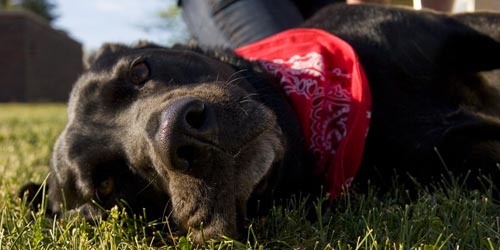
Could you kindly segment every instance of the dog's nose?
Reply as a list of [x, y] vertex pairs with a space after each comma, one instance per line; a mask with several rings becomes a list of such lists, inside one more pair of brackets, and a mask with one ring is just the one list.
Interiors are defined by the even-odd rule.
[[160, 150], [167, 163], [167, 167], [173, 170], [183, 171], [203, 165], [210, 158], [210, 152], [213, 148], [216, 142], [217, 128], [217, 123], [214, 110], [208, 103], [193, 97], [186, 97], [176, 101], [167, 107], [162, 113], [160, 121], [160, 129], [157, 139], [160, 146]]

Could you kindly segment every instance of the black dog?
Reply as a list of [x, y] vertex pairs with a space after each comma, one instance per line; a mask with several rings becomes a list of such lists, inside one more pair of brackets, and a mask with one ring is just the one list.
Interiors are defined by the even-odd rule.
[[[56, 143], [51, 163], [51, 173], [48, 184], [49, 211], [59, 213], [62, 205], [86, 213], [100, 213], [91, 202], [95, 201], [108, 208], [123, 198], [134, 212], [146, 207], [151, 217], [161, 216], [164, 208], [182, 233], [191, 228], [194, 238], [200, 240], [200, 223], [204, 222], [204, 234], [207, 239], [223, 235], [236, 236], [247, 213], [254, 213], [257, 202], [262, 209], [274, 199], [296, 192], [311, 192], [319, 190], [318, 177], [312, 173], [313, 159], [306, 147], [299, 123], [278, 82], [258, 65], [241, 58], [230, 51], [184, 47], [164, 48], [152, 45], [129, 47], [118, 45], [106, 45], [96, 55], [89, 70], [79, 79], [72, 92], [68, 108], [68, 124]], [[500, 145], [500, 98], [496, 71], [485, 77], [478, 72], [500, 68], [500, 30], [500, 14], [473, 14], [450, 17], [436, 13], [381, 6], [352, 6], [336, 5], [322, 10], [303, 26], [325, 30], [347, 41], [356, 51], [369, 79], [373, 103], [372, 118], [362, 163], [355, 181], [360, 185], [369, 181], [383, 188], [396, 171], [404, 181], [409, 175], [424, 183], [445, 172], [447, 168], [458, 175], [486, 173], [495, 181], [499, 179]], [[475, 178], [470, 177], [467, 182], [473, 187], [479, 185]]]

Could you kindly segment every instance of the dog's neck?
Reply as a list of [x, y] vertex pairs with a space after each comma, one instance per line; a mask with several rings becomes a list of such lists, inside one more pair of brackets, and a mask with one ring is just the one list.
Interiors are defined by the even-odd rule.
[[283, 32], [250, 45], [237, 49], [236, 53], [250, 60], [257, 60], [267, 72], [278, 78], [286, 95], [291, 102], [301, 124], [306, 146], [313, 153], [316, 165], [314, 173], [323, 180], [323, 184], [333, 199], [341, 193], [342, 189], [349, 186], [356, 173], [361, 161], [365, 139], [369, 124], [371, 105], [370, 93], [366, 77], [354, 51], [349, 45], [340, 39], [324, 31], [312, 29], [294, 29]]

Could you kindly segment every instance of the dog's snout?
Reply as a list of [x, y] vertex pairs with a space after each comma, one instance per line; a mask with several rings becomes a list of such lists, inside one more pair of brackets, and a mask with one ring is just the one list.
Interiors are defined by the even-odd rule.
[[162, 123], [167, 126], [163, 128], [171, 131], [176, 134], [183, 134], [183, 135], [207, 142], [212, 140], [217, 128], [217, 124], [214, 112], [211, 106], [207, 103], [201, 100], [191, 97], [187, 97], [174, 102], [165, 109], [162, 115]]
[[160, 152], [165, 159], [168, 167], [173, 170], [183, 171], [203, 164], [208, 159], [211, 149], [216, 142], [217, 128], [217, 123], [214, 111], [210, 104], [194, 97], [186, 97], [172, 103], [162, 112], [158, 140], [160, 147]]

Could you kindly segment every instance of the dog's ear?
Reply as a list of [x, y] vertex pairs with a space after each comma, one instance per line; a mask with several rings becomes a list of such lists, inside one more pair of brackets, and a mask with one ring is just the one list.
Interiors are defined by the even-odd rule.
[[128, 46], [122, 44], [110, 43], [106, 43], [102, 45], [100, 49], [95, 52], [89, 54], [85, 60], [84, 59], [84, 63], [85, 69], [89, 69], [93, 64], [101, 58], [114, 53], [125, 50], [129, 48]]
[[496, 41], [491, 37], [483, 34], [461, 23], [449, 21], [451, 22], [452, 31], [446, 39], [442, 49], [441, 62], [447, 69], [453, 72], [464, 73], [468, 73], [492, 70], [500, 68], [500, 43]]
[[37, 210], [41, 205], [43, 200], [44, 190], [43, 191], [44, 186], [40, 184], [31, 183], [31, 182], [22, 186], [18, 194], [18, 197], [22, 199], [26, 196], [27, 205], [28, 204], [29, 204], [33, 210]]
[[138, 49], [153, 48], [164, 48], [164, 47], [155, 43], [145, 40], [141, 40], [137, 42], [132, 48]]

